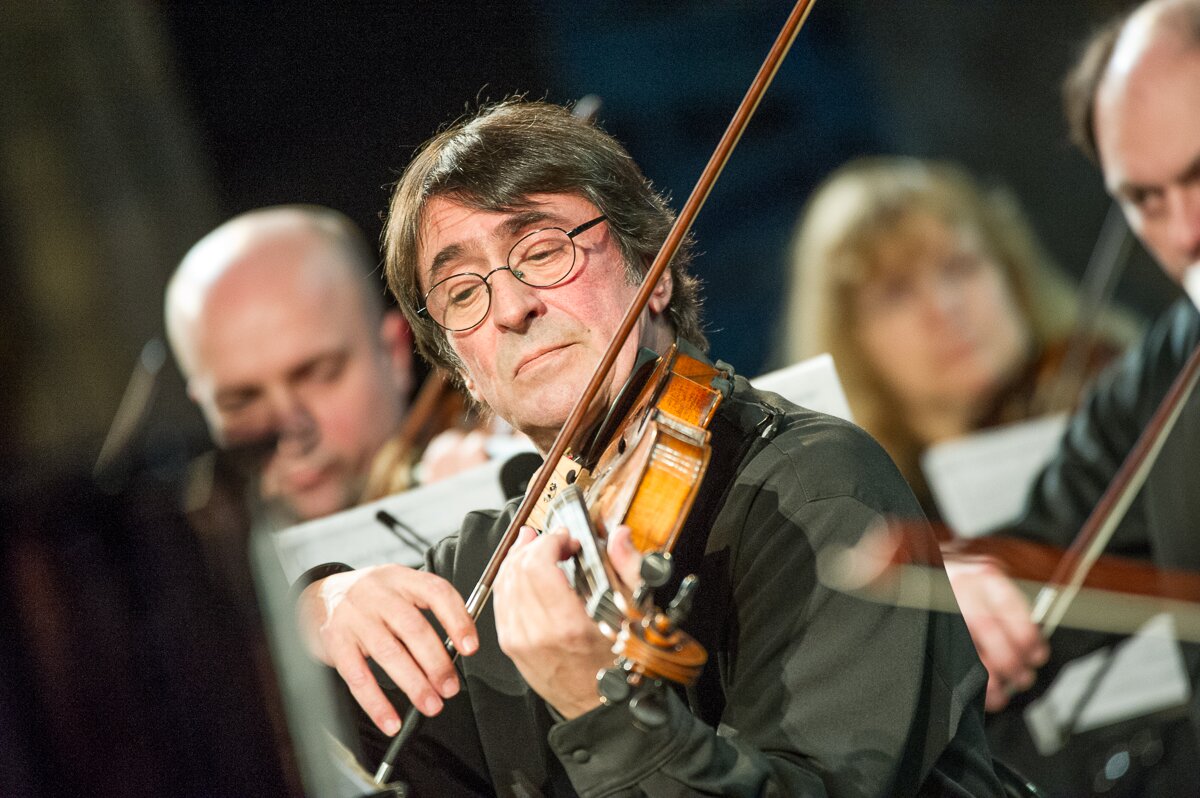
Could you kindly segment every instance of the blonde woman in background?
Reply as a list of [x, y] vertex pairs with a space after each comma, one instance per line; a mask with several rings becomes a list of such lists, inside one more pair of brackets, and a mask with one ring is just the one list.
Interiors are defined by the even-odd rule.
[[[1038, 245], [1029, 226], [1007, 194], [983, 192], [964, 171], [949, 164], [894, 157], [861, 159], [839, 169], [816, 191], [805, 210], [793, 242], [791, 283], [785, 316], [784, 361], [790, 363], [824, 352], [832, 353], [856, 421], [880, 441], [898, 465], [931, 517], [937, 514], [919, 466], [920, 455], [928, 446], [993, 424], [1022, 419], [1047, 410], [1044, 397], [1076, 317], [1076, 296]], [[1130, 321], [1105, 316], [1099, 342], [1086, 356], [1080, 376], [1067, 388], [1068, 404], [1078, 395], [1082, 381], [1118, 352], [1116, 343], [1130, 340], [1136, 329]]]

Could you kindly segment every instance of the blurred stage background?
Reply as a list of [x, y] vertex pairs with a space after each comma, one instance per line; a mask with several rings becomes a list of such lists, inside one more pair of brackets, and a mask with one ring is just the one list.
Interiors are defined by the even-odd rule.
[[[232, 784], [257, 785], [240, 794], [270, 794], [295, 788], [268, 742], [270, 713], [241, 669], [254, 667], [253, 612], [239, 621], [240, 586], [212, 572], [172, 504], [182, 462], [205, 447], [202, 425], [171, 366], [134, 460], [138, 476], [114, 497], [71, 475], [90, 469], [144, 342], [161, 334], [161, 297], [167, 278], [188, 246], [222, 220], [253, 207], [295, 201], [341, 209], [377, 239], [390, 185], [418, 143], [469, 106], [518, 92], [563, 103], [591, 93], [602, 98], [599, 122], [626, 145], [651, 179], [682, 203], [782, 22], [788, 3], [666, 0], [568, 3], [410, 2], [316, 3], [161, 0], [8, 0], [0, 20], [0, 250], [7, 287], [0, 295], [0, 441], [4, 449], [4, 646], [0, 719], [7, 771], [0, 771], [0, 795], [60, 794], [62, 783], [81, 778], [93, 795], [230, 794]], [[898, 153], [958, 160], [986, 181], [1011, 187], [1059, 264], [1072, 276], [1081, 274], [1108, 206], [1098, 172], [1069, 146], [1061, 119], [1058, 83], [1088, 30], [1128, 3], [1109, 0], [878, 3], [867, 0], [820, 0], [696, 226], [712, 350], [751, 376], [771, 366], [790, 230], [810, 189], [832, 169], [857, 154]], [[1164, 307], [1174, 292], [1140, 251], [1118, 289], [1119, 299], [1146, 316]], [[134, 777], [111, 783], [126, 738]], [[173, 759], [185, 772], [174, 790], [163, 762]]]

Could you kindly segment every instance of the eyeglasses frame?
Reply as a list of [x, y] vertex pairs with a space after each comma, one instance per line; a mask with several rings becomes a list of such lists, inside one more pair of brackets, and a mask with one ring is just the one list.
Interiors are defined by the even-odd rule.
[[[418, 317], [427, 319], [448, 332], [462, 332], [472, 329], [485, 321], [491, 309], [492, 297], [490, 278], [497, 272], [510, 271], [517, 280], [532, 288], [538, 289], [551, 288], [559, 284], [572, 273], [577, 256], [574, 239], [579, 235], [607, 220], [607, 214], [602, 214], [569, 230], [555, 226], [543, 227], [529, 232], [519, 238], [510, 248], [506, 256], [504, 266], [494, 268], [486, 274], [481, 276], [471, 272], [458, 272], [443, 278], [434, 283], [424, 295], [422, 299], [425, 304], [416, 311]], [[572, 264], [560, 278], [546, 285], [535, 286], [525, 282], [509, 262], [514, 252], [525, 240], [549, 230], [557, 230], [565, 234], [572, 245]], [[488, 304], [483, 316], [474, 324], [458, 329], [447, 327], [432, 317], [428, 307], [428, 298], [439, 286], [448, 281], [466, 275], [480, 277], [487, 292]]]

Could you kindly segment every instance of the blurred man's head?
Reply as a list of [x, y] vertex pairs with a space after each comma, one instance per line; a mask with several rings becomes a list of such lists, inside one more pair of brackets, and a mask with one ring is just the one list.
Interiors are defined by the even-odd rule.
[[1075, 140], [1102, 168], [1108, 190], [1121, 205], [1132, 228], [1173, 280], [1183, 282], [1186, 270], [1200, 262], [1200, 0], [1152, 0], [1096, 35], [1066, 83], [1067, 113]]
[[278, 441], [264, 465], [261, 482], [262, 495], [302, 520], [341, 510], [357, 501], [374, 454], [399, 427], [411, 385], [409, 330], [398, 312], [384, 310], [381, 287], [369, 278], [376, 258], [357, 229], [341, 214], [314, 206], [266, 208], [239, 216], [214, 230], [188, 252], [168, 286], [165, 305], [167, 330], [175, 356], [218, 444], [233, 445], [277, 437]]

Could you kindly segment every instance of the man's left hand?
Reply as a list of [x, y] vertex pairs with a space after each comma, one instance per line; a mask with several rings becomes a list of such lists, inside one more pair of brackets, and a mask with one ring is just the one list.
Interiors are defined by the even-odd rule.
[[[587, 614], [584, 605], [557, 564], [578, 551], [579, 545], [563, 530], [538, 537], [530, 527], [524, 527], [502, 565], [494, 585], [496, 625], [500, 648], [512, 659], [530, 687], [566, 718], [574, 718], [600, 705], [596, 679], [597, 672], [613, 665], [612, 644]], [[636, 579], [638, 555], [630, 543], [628, 527], [618, 527], [610, 537], [608, 551], [618, 572], [627, 580]]]

